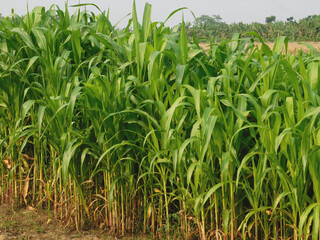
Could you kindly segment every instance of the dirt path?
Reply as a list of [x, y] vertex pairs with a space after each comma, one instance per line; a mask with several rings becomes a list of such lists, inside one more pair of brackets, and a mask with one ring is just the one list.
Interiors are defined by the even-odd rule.
[[38, 210], [32, 209], [14, 209], [9, 205], [0, 205], [0, 240], [11, 240], [15, 239], [24, 240], [58, 240], [81, 239], [96, 240], [105, 239], [107, 240], [116, 239], [118, 238], [110, 237], [106, 236], [103, 232], [93, 232], [95, 231], [87, 232], [83, 232], [79, 233], [62, 226], [62, 224], [56, 220], [48, 220], [46, 213]]

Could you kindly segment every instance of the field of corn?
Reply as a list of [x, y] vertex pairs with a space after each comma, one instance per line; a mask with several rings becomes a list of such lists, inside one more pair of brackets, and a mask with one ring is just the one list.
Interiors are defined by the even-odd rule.
[[[48, 217], [56, 217], [78, 229], [91, 228], [102, 228], [117, 236], [142, 233], [154, 238], [187, 239], [320, 239], [320, 53], [311, 47], [309, 53], [299, 52], [295, 55], [286, 52], [287, 38], [279, 37], [271, 50], [257, 33], [251, 32], [252, 38], [242, 38], [237, 34], [229, 41], [213, 44], [206, 50], [201, 49], [195, 37], [191, 43], [187, 38], [184, 25], [171, 29], [163, 23], [151, 23], [151, 5], [146, 4], [141, 25], [138, 20], [134, 3], [131, 17], [126, 28], [120, 29], [110, 23], [108, 14], [79, 11], [72, 15], [67, 10], [36, 8], [23, 17], [14, 14], [0, 20], [0, 202], [47, 209]], [[259, 49], [254, 41], [262, 42]]]

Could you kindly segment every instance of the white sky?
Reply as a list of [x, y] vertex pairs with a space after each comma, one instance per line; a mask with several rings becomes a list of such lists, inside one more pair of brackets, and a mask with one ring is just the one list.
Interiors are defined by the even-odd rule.
[[[152, 21], [164, 21], [171, 12], [182, 7], [186, 7], [193, 11], [195, 16], [199, 17], [203, 14], [210, 15], [220, 15], [223, 21], [228, 23], [239, 22], [249, 23], [255, 21], [260, 22], [264, 22], [266, 17], [274, 14], [278, 20], [284, 20], [288, 17], [292, 16], [297, 20], [309, 15], [320, 14], [320, 0], [231, 0], [146, 0], [136, 0], [138, 14], [142, 19], [143, 10], [145, 3], [148, 2], [152, 4]], [[110, 21], [114, 24], [131, 12], [133, 0], [69, 0], [68, 5], [83, 3], [93, 3], [99, 6], [101, 10], [105, 10], [110, 9]], [[27, 12], [27, 3], [30, 11], [34, 6], [45, 6], [47, 10], [53, 4], [57, 4], [64, 10], [65, 0], [0, 0], [0, 12], [5, 16], [10, 15], [12, 7], [16, 13], [22, 15]], [[181, 12], [172, 17], [168, 24], [173, 25], [181, 22]], [[189, 21], [193, 22], [194, 19], [190, 11], [184, 10], [185, 21]], [[121, 25], [125, 25], [128, 20], [123, 20]], [[94, 8], [88, 8], [91, 10]]]

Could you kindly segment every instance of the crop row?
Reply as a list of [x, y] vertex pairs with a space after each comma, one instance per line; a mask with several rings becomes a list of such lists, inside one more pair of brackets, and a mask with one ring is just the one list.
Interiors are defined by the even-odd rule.
[[[320, 80], [320, 53], [311, 48], [309, 53], [287, 54], [288, 39], [279, 36], [272, 51], [255, 32], [249, 32], [251, 38], [242, 38], [237, 34], [228, 41], [213, 45], [206, 51], [200, 48], [196, 38], [188, 42], [184, 25], [171, 29], [163, 23], [151, 23], [151, 5], [146, 4], [142, 24], [138, 22], [134, 3], [132, 15], [126, 28], [119, 29], [112, 25], [104, 11], [97, 15], [88, 11], [79, 11], [70, 17], [67, 7], [64, 11], [57, 7], [47, 10], [39, 6], [23, 17], [14, 14], [0, 20], [0, 201], [48, 209], [48, 217], [57, 217], [79, 229], [102, 227], [118, 235], [141, 232], [162, 238], [207, 239], [302, 239], [319, 239], [320, 217]], [[254, 43], [255, 38], [262, 43], [260, 50]]]

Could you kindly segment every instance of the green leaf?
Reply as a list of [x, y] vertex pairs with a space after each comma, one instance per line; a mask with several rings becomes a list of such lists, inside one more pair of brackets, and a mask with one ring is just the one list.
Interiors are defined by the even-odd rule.
[[11, 31], [18, 34], [23, 41], [26, 45], [27, 46], [31, 49], [35, 49], [35, 47], [28, 33], [19, 28], [13, 28]]

